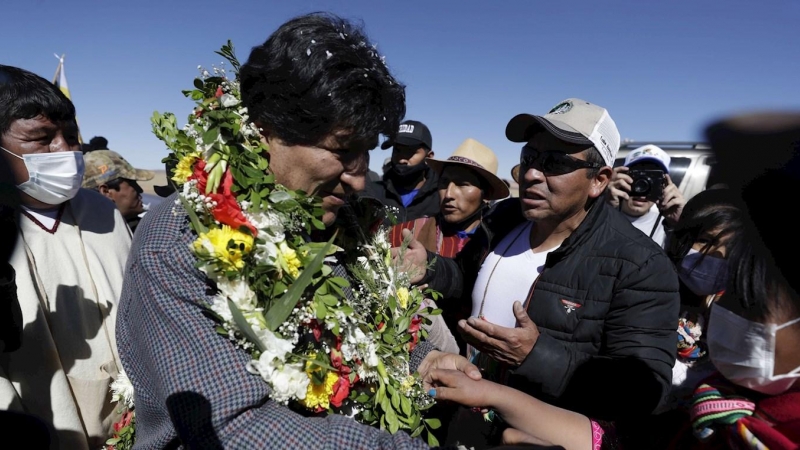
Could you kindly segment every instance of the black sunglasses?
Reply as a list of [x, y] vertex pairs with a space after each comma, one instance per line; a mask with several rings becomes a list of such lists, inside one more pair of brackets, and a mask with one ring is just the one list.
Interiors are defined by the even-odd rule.
[[565, 153], [556, 151], [542, 151], [526, 146], [524, 146], [520, 159], [521, 169], [521, 175], [528, 168], [532, 167], [548, 175], [560, 175], [572, 172], [581, 168], [596, 169], [603, 166], [596, 163], [592, 163], [575, 158]]

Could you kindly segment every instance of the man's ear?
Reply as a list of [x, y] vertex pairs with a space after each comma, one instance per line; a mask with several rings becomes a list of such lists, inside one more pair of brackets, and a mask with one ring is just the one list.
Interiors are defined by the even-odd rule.
[[613, 175], [613, 170], [610, 166], [605, 166], [599, 169], [597, 174], [591, 181], [590, 189], [588, 194], [590, 198], [596, 198], [603, 194], [611, 179]]
[[113, 197], [107, 185], [103, 184], [97, 188], [97, 189], [99, 193], [108, 198], [113, 200]]
[[434, 152], [432, 149], [431, 152], [430, 150], [426, 156], [426, 158], [433, 158], [434, 156]]

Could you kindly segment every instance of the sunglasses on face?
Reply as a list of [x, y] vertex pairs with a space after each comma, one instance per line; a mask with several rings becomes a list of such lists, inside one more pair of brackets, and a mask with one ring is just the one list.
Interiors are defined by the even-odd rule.
[[596, 169], [602, 167], [600, 164], [587, 162], [573, 157], [565, 153], [556, 151], [542, 151], [526, 146], [525, 145], [520, 158], [521, 174], [532, 167], [548, 175], [560, 175], [572, 172], [579, 169], [586, 168]]

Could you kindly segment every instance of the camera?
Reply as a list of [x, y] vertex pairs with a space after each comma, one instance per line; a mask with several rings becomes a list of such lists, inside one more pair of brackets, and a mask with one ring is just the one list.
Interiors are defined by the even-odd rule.
[[660, 170], [630, 170], [628, 173], [632, 179], [630, 196], [635, 197], [645, 197], [646, 200], [656, 202], [662, 197], [663, 190], [666, 185], [665, 173]]

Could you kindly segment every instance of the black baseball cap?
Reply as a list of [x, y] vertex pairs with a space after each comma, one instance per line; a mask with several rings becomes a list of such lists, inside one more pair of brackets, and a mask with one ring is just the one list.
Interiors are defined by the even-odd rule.
[[418, 121], [408, 120], [401, 123], [399, 127], [398, 132], [394, 139], [385, 141], [380, 147], [385, 150], [397, 144], [410, 146], [423, 145], [428, 149], [432, 149], [432, 137], [430, 131], [426, 125]]

